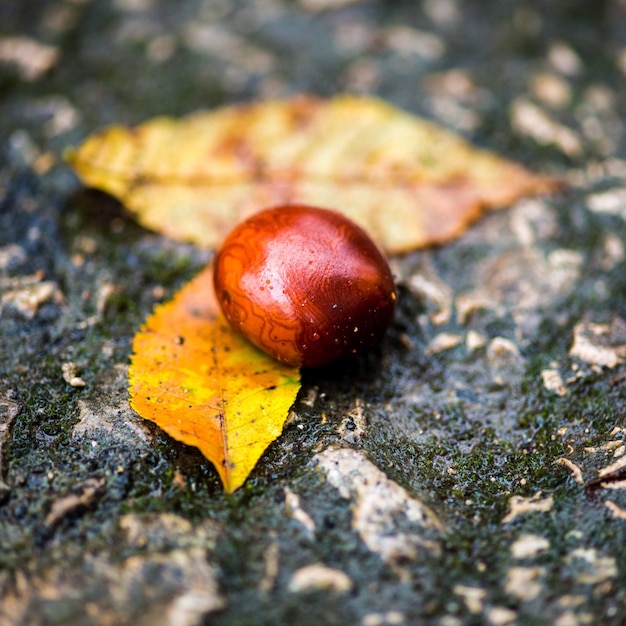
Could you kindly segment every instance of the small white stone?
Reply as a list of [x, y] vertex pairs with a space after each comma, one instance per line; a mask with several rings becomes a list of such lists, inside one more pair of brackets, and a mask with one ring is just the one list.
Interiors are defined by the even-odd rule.
[[542, 586], [541, 581], [547, 570], [542, 567], [512, 567], [508, 572], [504, 588], [507, 593], [521, 600], [529, 601], [534, 599], [540, 594]]
[[285, 505], [290, 516], [295, 520], [300, 523], [307, 533], [307, 534], [312, 536], [315, 532], [316, 528], [315, 522], [307, 512], [302, 509], [299, 496], [286, 486], [284, 489], [285, 497]]
[[543, 384], [546, 389], [555, 393], [560, 396], [567, 396], [568, 391], [558, 370], [554, 369], [545, 369], [541, 373]]
[[363, 452], [347, 448], [328, 448], [315, 456], [314, 461], [325, 475], [328, 482], [338, 490], [342, 498], [352, 501], [352, 526], [369, 549], [380, 556], [383, 561], [393, 565], [405, 559], [415, 560], [421, 548], [437, 552], [440, 548], [438, 543], [423, 536], [421, 531], [442, 529], [442, 524], [434, 513], [425, 504], [413, 497], [402, 487], [390, 479], [367, 458]]
[[78, 369], [77, 365], [73, 362], [66, 362], [61, 365], [63, 378], [70, 386], [75, 387], [85, 387], [86, 383], [82, 378], [78, 376]]
[[288, 584], [288, 590], [295, 593], [312, 590], [325, 590], [343, 593], [350, 591], [353, 585], [352, 581], [349, 576], [340, 570], [328, 567], [320, 563], [316, 563], [301, 568], [295, 571]]
[[463, 339], [461, 335], [455, 333], [443, 332], [436, 335], [429, 343], [425, 350], [427, 355], [431, 355], [454, 348], [462, 343]]
[[511, 553], [513, 558], [520, 559], [535, 557], [542, 552], [549, 549], [550, 545], [549, 541], [543, 537], [531, 534], [521, 535], [511, 546]]

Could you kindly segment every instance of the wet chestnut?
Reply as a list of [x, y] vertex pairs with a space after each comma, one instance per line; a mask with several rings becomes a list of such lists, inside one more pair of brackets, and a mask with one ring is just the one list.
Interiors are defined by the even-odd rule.
[[362, 352], [381, 338], [390, 323], [395, 309], [396, 293], [392, 274], [384, 257], [366, 233], [348, 218], [334, 211], [307, 206], [289, 205], [259, 212], [241, 223], [229, 234], [216, 256], [214, 280], [216, 294], [226, 318], [252, 342], [278, 360], [297, 366], [319, 367], [351, 354]]

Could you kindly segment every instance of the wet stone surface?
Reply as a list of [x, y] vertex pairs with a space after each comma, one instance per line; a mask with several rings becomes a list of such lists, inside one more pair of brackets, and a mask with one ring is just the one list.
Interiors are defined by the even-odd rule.
[[[626, 135], [626, 8], [623, 2], [500, 2], [441, 0], [418, 3], [335, 0], [264, 1], [52, 0], [0, 4], [0, 618], [0, 624], [309, 624], [395, 625], [622, 624], [626, 610]], [[484, 219], [453, 244], [391, 259], [400, 287], [400, 309], [382, 347], [348, 367], [306, 373], [293, 418], [240, 491], [225, 497], [214, 469], [199, 453], [172, 440], [134, 414], [127, 403], [126, 376], [132, 337], [154, 305], [168, 298], [209, 260], [210, 254], [139, 229], [114, 199], [82, 188], [61, 161], [62, 150], [112, 121], [130, 124], [164, 113], [176, 115], [228, 103], [301, 92], [329, 95], [344, 91], [374, 94], [463, 134], [477, 144], [567, 181], [569, 189], [559, 197], [528, 200]]]

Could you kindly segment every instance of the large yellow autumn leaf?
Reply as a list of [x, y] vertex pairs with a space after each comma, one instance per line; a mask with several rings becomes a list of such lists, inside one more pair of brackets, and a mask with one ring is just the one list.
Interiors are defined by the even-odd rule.
[[157, 308], [134, 338], [132, 362], [129, 373], [131, 405], [141, 416], [154, 422], [176, 439], [197, 447], [215, 466], [227, 491], [232, 492], [243, 483], [268, 445], [279, 436], [300, 386], [299, 369], [284, 365], [261, 352], [232, 330], [217, 308], [212, 285], [212, 267], [208, 267], [178, 293], [173, 300]]
[[401, 252], [454, 238], [485, 209], [502, 207], [525, 195], [552, 191], [555, 181], [535, 174], [488, 151], [478, 150], [452, 133], [374, 98], [344, 95], [328, 100], [306, 97], [230, 106], [177, 119], [159, 117], [134, 128], [113, 126], [89, 137], [82, 145], [66, 154], [70, 164], [86, 184], [106, 191], [119, 198], [143, 225], [178, 240], [188, 240], [207, 247], [217, 247], [233, 226], [252, 213], [270, 206], [289, 203], [311, 204], [341, 211], [358, 223], [390, 253]]

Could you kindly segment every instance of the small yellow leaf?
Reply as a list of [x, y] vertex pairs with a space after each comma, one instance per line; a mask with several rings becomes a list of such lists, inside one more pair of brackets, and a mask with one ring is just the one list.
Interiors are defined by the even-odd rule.
[[231, 328], [218, 310], [212, 287], [212, 267], [208, 267], [189, 283], [169, 302], [159, 307], [135, 336], [129, 378], [132, 408], [143, 417], [154, 422], [174, 438], [197, 447], [215, 466], [227, 491], [231, 492], [242, 485], [268, 445], [281, 434], [290, 407], [293, 403], [300, 387], [299, 370], [280, 363], [255, 348]]
[[115, 125], [89, 137], [80, 147], [67, 152], [67, 159], [84, 183], [108, 192], [120, 199], [143, 225], [178, 240], [188, 240], [207, 247], [217, 247], [232, 228], [250, 214], [275, 205], [293, 203], [308, 204], [340, 210], [370, 233], [389, 253], [402, 252], [451, 239], [459, 234], [485, 209], [500, 208], [526, 195], [550, 192], [558, 186], [554, 180], [537, 175], [490, 152], [477, 149], [450, 132], [373, 98], [344, 95], [328, 100], [306, 97], [231, 106], [179, 119], [155, 118], [133, 129]]

